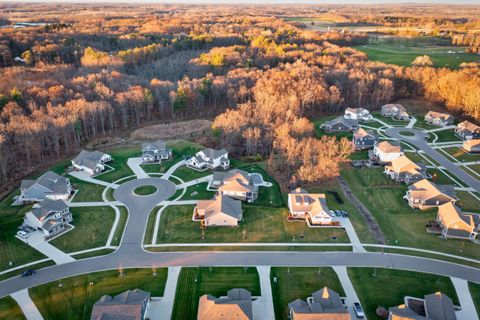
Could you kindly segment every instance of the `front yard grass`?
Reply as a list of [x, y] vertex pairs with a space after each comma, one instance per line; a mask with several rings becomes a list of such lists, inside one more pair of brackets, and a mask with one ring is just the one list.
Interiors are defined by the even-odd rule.
[[478, 314], [480, 314], [480, 284], [476, 283], [469, 282], [469, 290], [471, 294], [473, 300]]
[[[430, 158], [427, 154], [423, 153], [421, 154], [417, 152], [405, 152], [405, 156], [406, 156], [412, 161], [417, 163], [420, 162], [425, 164], [426, 165], [431, 165], [431, 163], [436, 164], [438, 164], [434, 160]], [[429, 159], [430, 161], [430, 162], [428, 161]]]
[[290, 268], [284, 267], [272, 267], [270, 275], [275, 313], [276, 320], [289, 320], [289, 314], [288, 303], [300, 298], [304, 300], [308, 297], [313, 295], [312, 293], [326, 286], [335, 291], [342, 297], [346, 295], [336, 274], [332, 268], [328, 267], [317, 268], [307, 267]]
[[50, 244], [67, 253], [75, 252], [93, 248], [105, 246], [115, 218], [114, 210], [110, 207], [106, 206], [100, 207], [84, 207], [70, 208], [73, 216], [73, 220], [72, 224], [76, 227], [72, 230], [49, 242]]
[[129, 269], [123, 270], [123, 275], [119, 275], [119, 270], [113, 270], [72, 277], [34, 287], [29, 289], [29, 293], [42, 315], [46, 319], [70, 319], [75, 320], [86, 319], [90, 319], [93, 304], [102, 296], [106, 294], [113, 296], [127, 290], [140, 289], [150, 292], [152, 296], [156, 297], [163, 296], [167, 275], [167, 268], [156, 269], [156, 276], [154, 276], [152, 269]]
[[428, 173], [432, 176], [431, 181], [437, 184], [444, 185], [457, 185], [455, 182], [444, 173], [441, 171], [437, 169], [429, 169], [431, 168], [427, 169]]
[[[468, 174], [475, 178], [480, 178], [480, 162], [479, 164], [464, 166], [460, 166], [460, 168]], [[473, 173], [472, 171], [473, 169]]]
[[456, 137], [455, 132], [453, 129], [449, 129], [447, 130], [437, 131], [433, 133], [439, 138], [435, 141], [438, 142], [442, 142], [457, 141], [461, 141], [461, 140], [457, 135]]
[[127, 208], [123, 206], [119, 206], [118, 208], [120, 212], [120, 216], [118, 224], [113, 237], [112, 240], [111, 245], [113, 246], [117, 246], [120, 244], [126, 224], [128, 217], [128, 212]]
[[7, 297], [1, 298], [0, 301], [0, 319], [9, 320], [21, 320], [26, 319], [20, 308], [17, 303], [12, 297], [8, 296]]
[[83, 181], [71, 176], [68, 176], [69, 179], [74, 188], [78, 190], [72, 200], [72, 202], [88, 202], [103, 201], [102, 196], [103, 190], [106, 188], [103, 186]]
[[450, 147], [448, 148], [442, 148], [441, 150], [451, 155], [455, 158], [460, 162], [469, 162], [480, 161], [480, 154], [470, 154], [466, 152], [462, 149], [458, 147]]
[[259, 277], [256, 268], [252, 267], [221, 267], [211, 268], [204, 267], [200, 268], [182, 268], [178, 280], [172, 316], [173, 320], [196, 319], [200, 295], [209, 294], [216, 297], [225, 296], [230, 289], [237, 288], [243, 288], [250, 291], [253, 296], [261, 296]]
[[202, 178], [203, 177], [213, 174], [213, 170], [198, 171], [194, 169], [188, 167], [184, 165], [182, 165], [173, 172], [173, 175], [181, 179], [185, 182], [186, 182]]
[[[456, 191], [456, 196], [460, 199], [457, 201], [457, 205], [462, 208], [463, 211], [478, 213], [480, 213], [480, 201], [473, 197], [469, 192], [463, 191]], [[478, 193], [475, 195], [480, 196]]]
[[108, 182], [113, 182], [120, 179], [134, 174], [131, 170], [127, 164], [128, 158], [141, 156], [141, 146], [131, 147], [118, 149], [105, 152], [112, 156], [112, 161], [106, 164], [109, 166], [114, 168], [115, 170], [101, 174], [95, 177], [96, 179]]
[[[284, 208], [278, 208], [264, 207], [242, 204], [243, 212], [243, 220], [238, 227], [214, 227], [206, 228], [204, 232], [204, 238], [202, 241], [202, 229], [199, 222], [192, 222], [193, 205], [175, 206], [169, 206], [162, 212], [157, 241], [157, 243], [184, 243], [241, 242], [245, 243], [254, 242], [311, 242], [344, 243], [349, 242], [348, 236], [344, 230], [339, 228], [308, 228], [305, 222], [289, 222], [285, 219], [288, 217], [288, 209]], [[303, 236], [305, 240], [299, 240], [297, 236]], [[331, 236], [336, 236], [335, 240], [331, 240]]]
[[194, 200], [207, 199], [211, 199], [214, 197], [215, 193], [216, 192], [207, 190], [208, 183], [207, 182], [203, 182], [203, 183], [198, 184], [188, 187], [184, 195], [180, 200]]
[[381, 305], [387, 309], [404, 303], [404, 297], [408, 295], [413, 297], [424, 298], [424, 295], [434, 293], [440, 291], [450, 297], [455, 305], [459, 304], [455, 289], [449, 278], [447, 277], [424, 273], [409, 271], [378, 268], [348, 268], [348, 273], [357, 294], [366, 313], [366, 317], [371, 320], [376, 319], [381, 319], [376, 314], [376, 308]]
[[407, 189], [405, 185], [397, 183], [383, 175], [382, 169], [376, 168], [366, 169], [368, 168], [359, 169], [347, 168], [342, 171], [342, 177], [346, 180], [355, 196], [366, 206], [379, 224], [387, 239], [387, 244], [392, 245], [407, 246], [420, 248], [460, 255], [478, 259], [480, 256], [477, 245], [469, 241], [451, 239], [447, 240], [440, 238], [438, 235], [428, 234], [425, 229], [426, 224], [430, 221], [435, 219], [437, 213], [437, 209], [422, 211], [411, 209], [403, 198]]
[[143, 242], [145, 244], [151, 244], [155, 226], [156, 215], [161, 208], [161, 206], [156, 206], [158, 207], [153, 208], [148, 217]]

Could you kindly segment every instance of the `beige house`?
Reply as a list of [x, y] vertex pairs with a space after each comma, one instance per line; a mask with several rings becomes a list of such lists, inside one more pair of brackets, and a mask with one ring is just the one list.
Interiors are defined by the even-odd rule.
[[228, 172], [229, 173], [219, 172], [214, 172], [211, 184], [213, 186], [218, 186], [217, 193], [221, 195], [226, 195], [230, 197], [244, 201], [252, 202], [257, 199], [258, 195], [258, 186], [256, 186], [251, 175], [246, 172], [242, 170], [235, 169]]
[[438, 207], [437, 223], [442, 227], [442, 236], [446, 238], [457, 238], [474, 240], [479, 231], [480, 216], [475, 214], [464, 214], [459, 207], [450, 202], [449, 202]]
[[460, 123], [458, 123], [456, 130], [455, 128], [455, 133], [460, 137], [465, 140], [476, 139], [480, 139], [480, 126], [477, 125], [469, 121], [464, 121]]
[[218, 195], [212, 200], [201, 200], [197, 201], [197, 205], [194, 210], [194, 214], [193, 221], [202, 221], [206, 227], [211, 226], [238, 226], [239, 221], [243, 219], [243, 214], [241, 206], [241, 201], [233, 199], [224, 195]]
[[474, 139], [470, 140], [467, 140], [463, 142], [463, 146], [462, 144], [464, 150], [470, 153], [475, 153], [480, 152], [480, 139]]
[[385, 117], [390, 117], [394, 119], [401, 120], [408, 120], [409, 118], [409, 114], [408, 114], [406, 109], [403, 105], [399, 104], [387, 104], [382, 106], [381, 111], [381, 115]]
[[443, 113], [434, 111], [429, 111], [425, 116], [424, 120], [428, 123], [433, 125], [442, 127], [450, 125], [454, 123], [454, 117], [451, 115], [447, 113]]
[[295, 320], [350, 320], [351, 318], [349, 312], [343, 303], [338, 293], [327, 287], [325, 287], [313, 293], [312, 296], [307, 298], [306, 300], [298, 299], [288, 304], [290, 312], [290, 319]]
[[456, 320], [455, 308], [451, 299], [446, 295], [440, 292], [424, 295], [424, 299], [406, 296], [404, 299], [404, 304], [394, 307], [389, 308], [389, 315], [388, 320]]
[[316, 225], [329, 225], [332, 221], [332, 217], [328, 208], [325, 194], [310, 194], [306, 191], [300, 188], [298, 188], [288, 194], [288, 206], [292, 218], [297, 219], [304, 219], [309, 221], [309, 223]]
[[253, 320], [253, 310], [251, 293], [247, 290], [239, 288], [228, 290], [226, 297], [217, 298], [207, 294], [200, 297], [197, 316], [197, 320]]
[[372, 150], [369, 154], [370, 158], [374, 161], [382, 164], [391, 162], [396, 159], [402, 156], [404, 153], [403, 149], [400, 143], [396, 141], [390, 141], [386, 140], [386, 141], [377, 142]]
[[440, 206], [446, 203], [455, 203], [457, 199], [455, 195], [454, 187], [450, 185], [438, 185], [426, 179], [424, 179], [415, 183], [409, 187], [407, 192], [404, 197], [412, 208], [417, 209], [417, 208], [422, 210]]
[[407, 184], [413, 183], [426, 178], [426, 166], [420, 163], [415, 163], [408, 158], [408, 157], [404, 155], [394, 160], [390, 164], [385, 166], [384, 173], [392, 179], [399, 182], [403, 182]]

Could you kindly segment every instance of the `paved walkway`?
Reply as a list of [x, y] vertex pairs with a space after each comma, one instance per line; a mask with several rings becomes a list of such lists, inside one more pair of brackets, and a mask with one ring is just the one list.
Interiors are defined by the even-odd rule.
[[363, 247], [361, 242], [357, 235], [355, 230], [349, 218], [336, 217], [335, 216], [334, 221], [340, 221], [341, 225], [344, 227], [352, 245], [354, 253], [355, 252], [366, 252], [366, 251]]
[[271, 285], [270, 276], [270, 266], [258, 266], [257, 269], [260, 279], [261, 297], [257, 298], [253, 303], [253, 313], [254, 319], [270, 320], [274, 320], [275, 318]]
[[454, 125], [449, 125], [451, 126], [442, 127], [429, 130], [424, 130], [427, 132], [437, 132], [447, 130], [454, 129], [457, 127]]
[[413, 127], [417, 121], [418, 120], [414, 117], [413, 117], [409, 120], [411, 121], [407, 124], [406, 128], [413, 128]]
[[346, 266], [332, 266], [333, 269], [337, 275], [340, 281], [346, 296], [345, 299], [345, 303], [351, 315], [351, 319], [357, 319], [355, 312], [353, 308], [353, 304], [360, 301], [352, 284], [348, 275]]
[[30, 233], [27, 240], [19, 239], [21, 240], [27, 243], [27, 244], [51, 259], [57, 264], [62, 264], [75, 261], [71, 256], [62, 251], [45, 241], [43, 233], [39, 231], [37, 231]]
[[451, 277], [451, 280], [454, 286], [461, 306], [461, 310], [456, 312], [457, 318], [459, 320], [479, 320], [478, 315], [468, 287], [468, 282], [462, 279], [454, 278], [456, 277]]
[[148, 318], [152, 320], [170, 320], [172, 314], [175, 297], [176, 290], [179, 274], [181, 270], [181, 267], [168, 267], [168, 275], [163, 297], [159, 299], [154, 298], [150, 304], [150, 309], [148, 313]]
[[30, 297], [28, 291], [28, 289], [25, 289], [21, 290], [11, 294], [11, 296], [18, 304], [21, 309], [27, 320], [43, 320], [43, 318], [41, 314], [31, 298]]
[[98, 179], [93, 178], [90, 176], [84, 171], [73, 171], [68, 174], [78, 179], [94, 184], [101, 185], [115, 189], [120, 185], [113, 183], [106, 182]]
[[158, 233], [160, 222], [161, 215], [163, 211], [167, 206], [162, 206], [156, 213], [154, 229], [151, 241], [152, 246], [157, 244]]
[[187, 160], [183, 160], [181, 161], [180, 161], [168, 169], [163, 176], [163, 178], [168, 180], [168, 179], [173, 173], [176, 169], [183, 165], [185, 165], [186, 161]]
[[212, 179], [213, 175], [209, 175], [201, 178], [186, 182], [182, 184], [176, 185], [177, 189], [181, 189], [190, 187], [191, 186], [196, 185], [203, 182], [208, 182]]
[[[110, 206], [114, 209], [115, 213], [115, 219], [112, 228], [110, 229], [110, 233], [108, 238], [107, 241], [106, 246], [110, 246], [117, 229], [121, 215], [120, 210], [115, 206]], [[122, 236], [121, 234], [120, 237]], [[128, 217], [127, 218], [128, 220]]]
[[119, 201], [105, 201], [101, 202], [100, 201], [96, 202], [71, 202], [69, 203], [69, 207], [87, 207], [106, 206], [124, 206], [122, 205], [124, 204]]
[[130, 158], [127, 160], [127, 164], [137, 177], [139, 179], [147, 178], [149, 177], [147, 173], [141, 168], [140, 164], [144, 163], [141, 157], [136, 157], [138, 158]]

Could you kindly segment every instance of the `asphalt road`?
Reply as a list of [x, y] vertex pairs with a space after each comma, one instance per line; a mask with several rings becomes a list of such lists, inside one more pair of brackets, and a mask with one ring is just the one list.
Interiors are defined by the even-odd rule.
[[[111, 269], [140, 267], [193, 266], [327, 266], [382, 267], [432, 273], [459, 278], [480, 283], [480, 271], [476, 268], [435, 260], [412, 256], [383, 253], [364, 252], [366, 253], [352, 252], [165, 252], [153, 253], [142, 250], [143, 234], [146, 226], [148, 215], [161, 199], [165, 199], [175, 192], [175, 187], [171, 182], [156, 178], [147, 178], [128, 182], [120, 186], [114, 193], [115, 198], [126, 205], [130, 213], [122, 242], [118, 250], [111, 254], [77, 261], [41, 269], [33, 276], [24, 278], [16, 277], [0, 282], [0, 297], [6, 296], [22, 289], [76, 275]], [[157, 195], [145, 196], [135, 196], [132, 191], [139, 186], [151, 184], [156, 185], [159, 190]]]

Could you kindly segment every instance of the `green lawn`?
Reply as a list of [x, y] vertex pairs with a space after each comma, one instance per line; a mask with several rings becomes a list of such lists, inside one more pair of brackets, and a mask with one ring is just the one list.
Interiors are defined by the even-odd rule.
[[120, 244], [126, 224], [128, 217], [128, 212], [127, 208], [123, 206], [119, 206], [118, 208], [120, 212], [120, 217], [117, 228], [112, 239], [111, 245], [113, 246], [117, 246]]
[[278, 320], [289, 320], [289, 314], [288, 303], [298, 299], [305, 299], [313, 294], [312, 293], [326, 286], [335, 291], [341, 296], [346, 295], [336, 274], [331, 267], [313, 268], [298, 268], [272, 267], [270, 276], [271, 280], [273, 300], [276, 318]]
[[432, 176], [431, 181], [436, 183], [438, 184], [442, 184], [455, 185], [457, 184], [444, 173], [441, 171], [437, 169], [428, 169], [428, 173]]
[[424, 114], [421, 115], [416, 115], [416, 118], [417, 120], [414, 126], [414, 128], [424, 129], [429, 130], [441, 128], [439, 126], [435, 126], [428, 123], [424, 120]]
[[469, 282], [469, 288], [471, 295], [476, 307], [477, 313], [480, 314], [480, 284], [476, 283]]
[[106, 192], [106, 199], [109, 201], [114, 201], [116, 200], [113, 194], [114, 194], [115, 189], [111, 188], [108, 188]]
[[369, 158], [368, 155], [368, 150], [362, 150], [358, 151], [354, 151], [354, 152], [350, 154], [349, 159], [354, 160], [367, 160]]
[[104, 181], [109, 182], [113, 182], [120, 179], [134, 174], [131, 170], [127, 164], [128, 158], [141, 156], [141, 146], [134, 146], [136, 147], [131, 147], [112, 150], [106, 152], [112, 156], [112, 161], [106, 164], [109, 166], [113, 167], [115, 170], [102, 174], [94, 178]]
[[68, 278], [34, 287], [29, 289], [29, 293], [42, 315], [46, 319], [69, 319], [73, 320], [82, 319], [86, 320], [90, 319], [93, 304], [102, 296], [106, 294], [111, 295], [115, 295], [130, 289], [140, 289], [151, 292], [152, 296], [163, 296], [167, 275], [167, 268], [156, 269], [156, 275], [154, 275], [152, 269], [129, 269], [123, 270], [123, 276], [119, 276], [119, 270], [113, 270], [84, 275]]
[[[468, 174], [475, 178], [480, 178], [480, 163], [478, 164], [466, 166], [460, 166], [460, 168]], [[474, 172], [471, 171], [473, 170]]]
[[103, 190], [106, 188], [103, 186], [83, 181], [71, 176], [68, 176], [73, 187], [78, 190], [71, 202], [88, 202], [103, 201], [102, 196]]
[[70, 208], [73, 215], [73, 220], [72, 224], [76, 227], [72, 230], [51, 241], [50, 244], [65, 252], [69, 253], [99, 247], [105, 246], [115, 218], [114, 210], [110, 207], [106, 206], [100, 207], [86, 207]]
[[135, 189], [133, 192], [138, 195], [150, 195], [156, 192], [157, 190], [158, 189], [154, 186], [148, 185], [144, 186], [141, 186]]
[[437, 135], [438, 139], [437, 138], [436, 142], [442, 142], [457, 141], [461, 141], [461, 140], [457, 135], [456, 137], [454, 130], [452, 129], [448, 129], [450, 130], [445, 130], [433, 132]]
[[71, 256], [77, 260], [100, 256], [109, 254], [115, 251], [114, 249], [98, 249], [100, 250], [91, 251], [74, 255]]
[[434, 163], [429, 156], [425, 154], [421, 154], [416, 152], [405, 152], [405, 156], [406, 156], [411, 160], [414, 162], [418, 163], [419, 162], [426, 164], [426, 165], [430, 165], [430, 164], [424, 157], [424, 156], [428, 159], [429, 159]]
[[[202, 241], [202, 230], [199, 222], [192, 222], [193, 206], [189, 205], [181, 206], [169, 206], [162, 212], [157, 241], [159, 243], [184, 243], [193, 242], [197, 243], [202, 242], [206, 243], [219, 242], [292, 242], [295, 236], [297, 242], [313, 242], [344, 243], [349, 241], [347, 234], [344, 230], [337, 228], [308, 228], [305, 222], [288, 222], [286, 219], [288, 215], [288, 209], [284, 208], [279, 208], [263, 207], [243, 204], [243, 220], [238, 227], [233, 228], [227, 227], [210, 227], [205, 230], [205, 239]], [[303, 235], [305, 240], [298, 240], [298, 235]], [[337, 236], [336, 240], [332, 240], [330, 236]]]
[[[480, 212], [480, 201], [473, 197], [470, 193], [463, 191], [456, 191], [456, 196], [460, 199], [457, 201], [457, 205], [461, 207], [464, 211], [468, 211], [478, 213]], [[476, 193], [477, 196], [480, 196], [480, 194]]]
[[157, 213], [161, 206], [160, 206], [153, 208], [149, 215], [147, 222], [146, 230], [145, 231], [143, 244], [151, 244], [155, 225], [155, 221]]
[[448, 277], [440, 276], [431, 274], [408, 271], [378, 268], [348, 268], [348, 273], [356, 292], [365, 311], [367, 318], [371, 320], [380, 319], [376, 314], [376, 308], [381, 305], [387, 309], [404, 303], [404, 296], [411, 296], [421, 298], [425, 295], [441, 291], [450, 297], [457, 306], [459, 302], [453, 285]]
[[[194, 200], [207, 199], [211, 199], [214, 197], [215, 193], [214, 191], [208, 191], [207, 188], [208, 184], [207, 182], [203, 182], [203, 183], [198, 184], [188, 187], [184, 195], [181, 199], [182, 200]], [[196, 194], [192, 194], [195, 193], [196, 191]]]
[[458, 147], [451, 147], [449, 148], [442, 148], [441, 150], [451, 155], [455, 158], [460, 162], [467, 162], [480, 161], [480, 154], [470, 154], [466, 152], [462, 149]]
[[26, 319], [17, 303], [14, 299], [9, 296], [5, 297], [0, 299], [0, 319], [7, 320], [17, 320]]
[[259, 278], [256, 268], [239, 267], [207, 268], [201, 268], [182, 268], [178, 280], [172, 317], [173, 320], [185, 320], [196, 319], [199, 299], [203, 294], [210, 294], [216, 297], [225, 296], [230, 289], [235, 288], [243, 288], [249, 290], [253, 296], [261, 296]]
[[380, 169], [375, 168], [369, 169], [346, 169], [341, 172], [342, 176], [348, 183], [352, 191], [356, 196], [370, 211], [380, 226], [387, 239], [387, 244], [394, 245], [415, 247], [465, 256], [479, 259], [480, 255], [477, 245], [469, 241], [449, 239], [450, 240], [441, 239], [436, 235], [428, 234], [425, 229], [426, 224], [436, 217], [437, 210], [433, 209], [425, 211], [414, 210], [409, 207], [403, 197], [407, 188], [404, 184], [398, 184], [392, 180], [386, 178], [383, 174]]
[[199, 171], [196, 170], [188, 167], [184, 165], [182, 165], [174, 171], [173, 175], [181, 179], [185, 182], [191, 181], [197, 179], [210, 175], [213, 173], [211, 170]]

